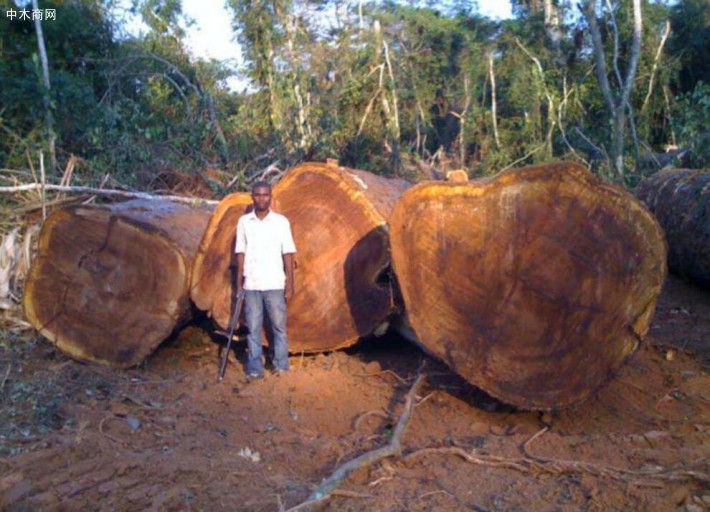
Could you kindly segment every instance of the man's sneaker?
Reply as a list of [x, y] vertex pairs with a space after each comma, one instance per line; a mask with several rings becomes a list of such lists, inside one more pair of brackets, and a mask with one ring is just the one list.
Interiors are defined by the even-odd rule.
[[288, 369], [274, 368], [272, 371], [272, 375], [277, 376], [279, 376], [288, 373], [289, 371]]
[[244, 382], [247, 383], [252, 382], [250, 381], [256, 380], [263, 379], [264, 375], [263, 374], [255, 373], [248, 373], [244, 378]]

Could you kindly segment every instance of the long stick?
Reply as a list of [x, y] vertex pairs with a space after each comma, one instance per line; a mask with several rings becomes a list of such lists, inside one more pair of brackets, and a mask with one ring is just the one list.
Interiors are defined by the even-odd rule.
[[231, 349], [232, 339], [241, 311], [244, 299], [245, 291], [242, 289], [238, 295], [234, 310], [231, 318], [229, 327], [227, 348], [220, 367], [219, 379], [220, 383], [224, 377], [228, 360], [229, 353]]
[[141, 192], [137, 192], [79, 186], [64, 186], [60, 185], [32, 183], [28, 184], [13, 186], [6, 186], [0, 187], [0, 193], [14, 193], [34, 190], [47, 191], [54, 191], [81, 194], [86, 194], [106, 196], [114, 196], [152, 200], [167, 200], [196, 205], [204, 204], [209, 205], [217, 205], [219, 201], [170, 195], [158, 195]]

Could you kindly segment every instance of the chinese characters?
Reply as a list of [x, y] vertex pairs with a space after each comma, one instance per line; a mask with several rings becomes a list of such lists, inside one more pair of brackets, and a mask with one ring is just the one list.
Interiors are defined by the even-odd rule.
[[11, 20], [17, 19], [18, 20], [28, 20], [26, 21], [35, 20], [56, 20], [56, 9], [21, 9], [17, 10], [13, 9], [6, 10], [6, 17]]

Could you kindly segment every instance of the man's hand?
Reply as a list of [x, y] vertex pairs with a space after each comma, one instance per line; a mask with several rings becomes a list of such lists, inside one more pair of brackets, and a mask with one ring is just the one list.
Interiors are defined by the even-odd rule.
[[295, 292], [292, 286], [286, 286], [284, 293], [284, 297], [286, 302], [288, 303], [292, 301], [295, 295]]

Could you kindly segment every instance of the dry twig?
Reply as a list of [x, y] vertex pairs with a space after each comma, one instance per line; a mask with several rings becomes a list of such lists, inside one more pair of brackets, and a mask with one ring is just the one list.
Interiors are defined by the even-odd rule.
[[115, 416], [111, 414], [102, 419], [99, 424], [98, 431], [107, 438], [124, 446], [126, 446], [129, 444], [123, 440], [104, 432], [103, 427], [105, 421]]
[[385, 374], [389, 374], [394, 376], [400, 383], [405, 384], [407, 383], [406, 379], [400, 376], [395, 372], [391, 370], [381, 370], [383, 371], [371, 373], [355, 374], [354, 377], [364, 377], [379, 376]]
[[354, 422], [354, 427], [353, 425], [355, 431], [359, 430], [359, 426], [362, 420], [363, 420], [367, 417], [372, 416], [377, 416], [384, 419], [388, 419], [388, 420], [392, 418], [391, 414], [383, 411], [377, 410], [371, 410], [363, 413], [358, 416]]

